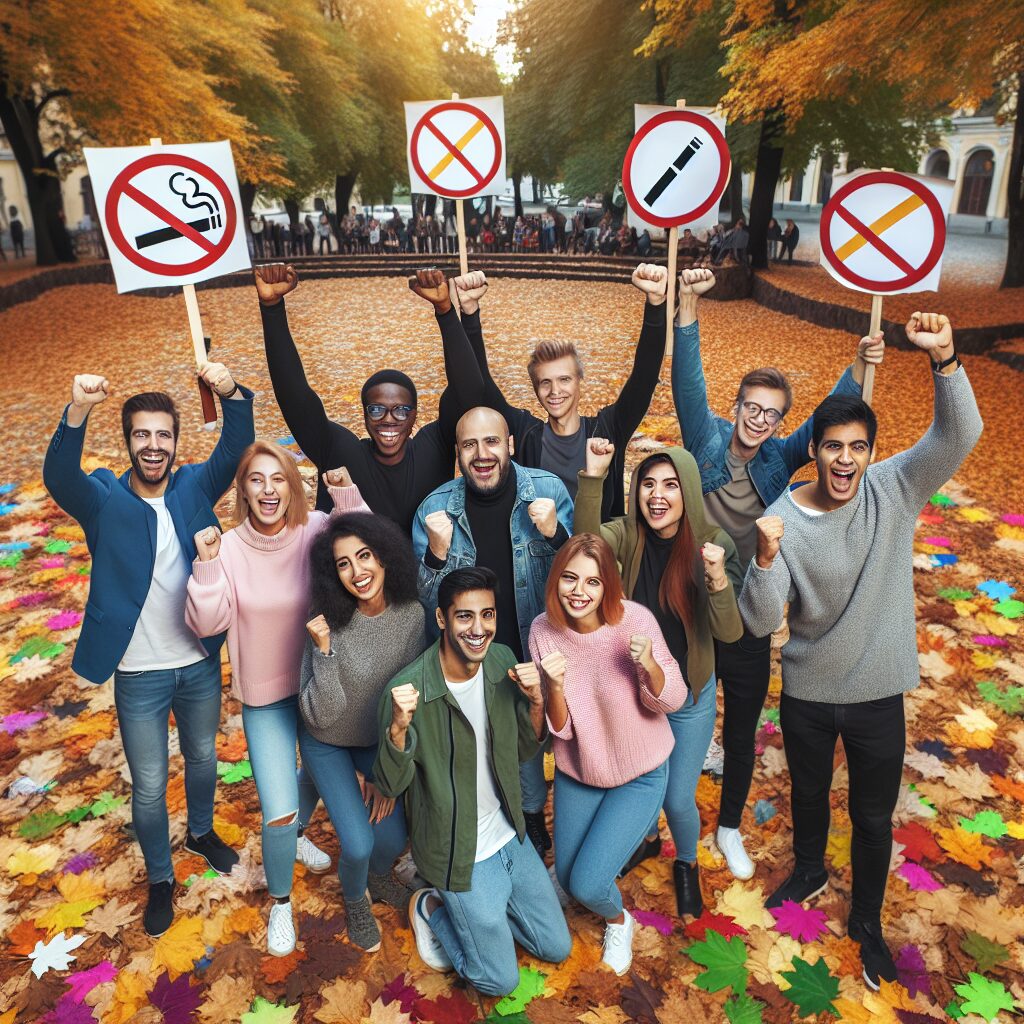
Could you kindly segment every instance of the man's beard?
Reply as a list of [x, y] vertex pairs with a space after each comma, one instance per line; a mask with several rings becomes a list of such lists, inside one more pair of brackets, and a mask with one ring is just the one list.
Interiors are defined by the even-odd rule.
[[143, 453], [151, 450], [141, 449], [130, 456], [133, 470], [137, 477], [143, 482], [150, 485], [162, 483], [170, 474], [176, 455], [176, 448], [169, 452], [161, 452], [165, 457], [163, 472], [155, 479], [147, 475], [144, 464], [140, 461]]

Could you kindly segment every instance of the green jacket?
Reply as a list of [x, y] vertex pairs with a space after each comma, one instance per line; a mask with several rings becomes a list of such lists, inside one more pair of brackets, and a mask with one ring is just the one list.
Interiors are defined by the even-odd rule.
[[[420, 874], [432, 885], [447, 891], [469, 891], [477, 845], [476, 742], [474, 730], [448, 689], [440, 667], [440, 639], [391, 681], [379, 703], [380, 740], [373, 770], [375, 785], [388, 797], [403, 797], [413, 856]], [[528, 701], [507, 673], [517, 660], [509, 647], [493, 642], [483, 662], [486, 706], [490, 725], [491, 768], [505, 813], [521, 842], [526, 834], [518, 765], [530, 759], [540, 747], [530, 717]], [[391, 689], [411, 683], [421, 695], [407, 733], [405, 749], [400, 751], [389, 738], [392, 710]]]
[[[700, 476], [694, 457], [681, 446], [663, 450], [675, 466], [682, 488], [685, 511], [697, 548], [693, 570], [697, 581], [697, 602], [692, 627], [684, 627], [688, 646], [686, 678], [695, 700], [711, 675], [715, 662], [714, 639], [735, 643], [742, 635], [743, 629], [736, 598], [743, 576], [734, 542], [725, 531], [708, 522], [705, 516]], [[574, 533], [598, 533], [610, 544], [620, 568], [626, 598], [632, 598], [638, 577], [644, 548], [645, 533], [636, 520], [639, 481], [636, 472], [632, 474], [627, 515], [602, 524], [600, 518], [604, 478], [590, 477], [580, 470], [574, 515]], [[704, 572], [700, 549], [707, 541], [725, 548], [725, 570], [730, 583], [720, 591], [710, 595], [703, 584]]]

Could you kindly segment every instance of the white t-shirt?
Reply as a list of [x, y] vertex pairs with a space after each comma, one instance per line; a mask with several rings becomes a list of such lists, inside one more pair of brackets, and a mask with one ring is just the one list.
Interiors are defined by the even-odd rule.
[[801, 512], [810, 517], [816, 517], [825, 514], [823, 510], [809, 508], [798, 504], [793, 496], [793, 492], [791, 489], [787, 489], [787, 493], [794, 506], [798, 508]]
[[505, 816], [490, 767], [490, 741], [484, 688], [482, 664], [474, 677], [465, 683], [452, 683], [446, 679], [446, 684], [473, 728], [476, 737], [477, 797], [477, 845], [475, 862], [480, 862], [492, 856], [512, 839], [516, 834]]
[[132, 672], [178, 668], [191, 665], [207, 657], [207, 653], [185, 621], [186, 590], [190, 567], [182, 552], [172, 519], [163, 497], [143, 500], [155, 511], [157, 518], [157, 548], [152, 581], [130, 643], [118, 667], [119, 671]]

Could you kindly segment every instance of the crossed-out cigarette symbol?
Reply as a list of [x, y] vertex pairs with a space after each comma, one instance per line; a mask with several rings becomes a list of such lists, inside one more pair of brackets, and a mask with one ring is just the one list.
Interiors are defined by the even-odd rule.
[[687, 145], [647, 193], [644, 197], [644, 203], [650, 208], [655, 203], [704, 144], [701, 138], [694, 136]]
[[[179, 196], [184, 206], [189, 209], [205, 209], [209, 211], [208, 216], [186, 222], [187, 226], [201, 233], [205, 233], [221, 227], [223, 222], [218, 201], [212, 194], [201, 190], [197, 179], [180, 171], [175, 171], [168, 180], [168, 187], [175, 195]], [[135, 236], [135, 244], [138, 250], [185, 236], [183, 232], [173, 227], [164, 227]]]

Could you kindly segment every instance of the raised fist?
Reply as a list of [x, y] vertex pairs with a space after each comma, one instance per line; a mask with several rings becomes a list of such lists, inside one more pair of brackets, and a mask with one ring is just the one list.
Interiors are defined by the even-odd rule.
[[543, 703], [543, 693], [541, 687], [540, 670], [531, 660], [530, 662], [521, 663], [508, 670], [509, 677], [516, 683], [521, 691], [529, 700], [531, 704], [538, 705]]
[[325, 485], [329, 487], [347, 487], [352, 485], [352, 479], [346, 467], [341, 467], [324, 472], [323, 478]]
[[103, 402], [109, 395], [110, 388], [107, 379], [101, 375], [87, 374], [75, 375], [73, 382], [71, 402], [76, 406], [88, 409]]
[[679, 275], [679, 294], [699, 296], [709, 291], [715, 284], [715, 278], [713, 272], [706, 268], [695, 268], [691, 269], [684, 269]]
[[542, 658], [540, 666], [552, 687], [559, 690], [563, 687], [566, 667], [566, 658], [560, 651], [553, 651]]
[[285, 295], [296, 287], [298, 282], [298, 276], [293, 266], [288, 264], [275, 263], [254, 267], [254, 280], [260, 302], [265, 305], [273, 305], [278, 303]]
[[608, 472], [615, 453], [615, 447], [608, 439], [595, 437], [588, 440], [586, 448], [586, 456], [585, 475], [595, 477], [603, 478]]
[[226, 397], [234, 392], [236, 385], [229, 370], [221, 363], [204, 362], [199, 368], [199, 375], [210, 388], [222, 397]]
[[633, 285], [645, 293], [648, 302], [655, 306], [666, 302], [667, 292], [668, 272], [666, 268], [655, 264], [641, 263], [633, 273], [631, 280]]
[[306, 623], [306, 628], [308, 633], [315, 644], [322, 654], [326, 655], [330, 653], [330, 629], [325, 617], [321, 614]]
[[943, 314], [914, 312], [907, 324], [905, 330], [908, 340], [917, 347], [929, 353], [933, 360], [940, 361], [953, 353], [953, 338], [950, 320]]
[[706, 586], [709, 592], [716, 592], [724, 588], [728, 581], [725, 571], [725, 549], [718, 545], [708, 542], [701, 547], [701, 556], [703, 560]]
[[425, 523], [430, 551], [439, 561], [446, 561], [451, 544], [453, 533], [453, 521], [443, 509], [429, 514], [425, 517]]
[[401, 732], [405, 732], [411, 722], [419, 700], [419, 692], [410, 684], [405, 684], [392, 689], [391, 693], [392, 701], [392, 727]]
[[864, 336], [858, 344], [857, 357], [867, 364], [879, 366], [884, 359], [885, 345], [883, 334], [879, 332], [872, 336]]
[[480, 271], [473, 271], [467, 274], [455, 277], [448, 284], [454, 287], [460, 309], [465, 314], [472, 314], [478, 311], [480, 301], [487, 290], [489, 286], [484, 273]]
[[218, 556], [221, 544], [221, 534], [218, 528], [214, 526], [210, 526], [194, 534], [194, 541], [199, 560], [203, 562], [212, 560]]
[[420, 296], [433, 304], [438, 313], [447, 313], [451, 308], [451, 302], [448, 284], [442, 271], [432, 268], [417, 271], [415, 275], [408, 279], [409, 288]]
[[544, 537], [550, 539], [554, 537], [558, 527], [555, 500], [548, 498], [538, 498], [531, 502], [527, 508], [528, 514], [534, 526]]
[[782, 518], [778, 516], [765, 516], [757, 519], [755, 524], [757, 529], [757, 543], [756, 560], [758, 565], [764, 569], [770, 568], [780, 548], [780, 544], [784, 533], [784, 524]]
[[653, 668], [654, 663], [653, 659], [651, 638], [640, 635], [632, 635], [630, 638], [630, 655], [634, 662], [643, 667], [650, 672]]

